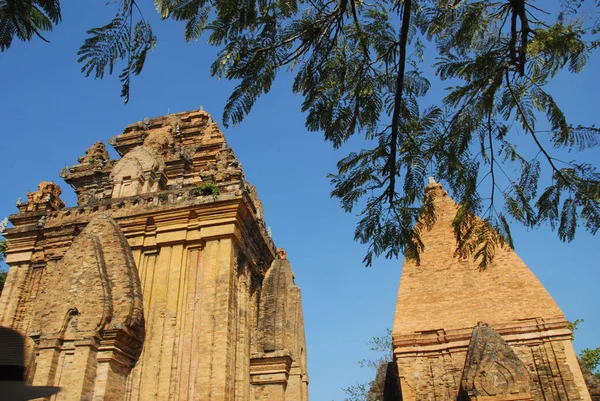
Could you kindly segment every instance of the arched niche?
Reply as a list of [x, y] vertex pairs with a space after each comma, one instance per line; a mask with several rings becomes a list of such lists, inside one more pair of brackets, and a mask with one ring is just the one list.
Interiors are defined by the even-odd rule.
[[152, 149], [144, 146], [138, 146], [130, 151], [121, 159], [116, 164], [111, 173], [111, 178], [113, 185], [112, 198], [118, 198], [132, 196], [150, 192], [154, 192], [163, 189], [166, 183], [166, 177], [164, 174], [165, 164], [163, 160], [152, 151]]

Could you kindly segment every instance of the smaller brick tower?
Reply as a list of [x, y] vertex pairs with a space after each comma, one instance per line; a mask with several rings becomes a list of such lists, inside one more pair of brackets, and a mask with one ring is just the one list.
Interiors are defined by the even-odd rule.
[[505, 401], [516, 400], [554, 401], [591, 400], [571, 343], [571, 335], [563, 313], [539, 281], [513, 250], [505, 248], [498, 249], [493, 263], [481, 272], [472, 259], [461, 260], [454, 257], [456, 243], [452, 223], [458, 207], [438, 183], [432, 182], [425, 189], [433, 198], [436, 220], [431, 230], [426, 230], [420, 235], [425, 246], [419, 265], [410, 260], [405, 260], [399, 287], [393, 331], [394, 360], [397, 365], [403, 401], [438, 400], [442, 401], [471, 400]]

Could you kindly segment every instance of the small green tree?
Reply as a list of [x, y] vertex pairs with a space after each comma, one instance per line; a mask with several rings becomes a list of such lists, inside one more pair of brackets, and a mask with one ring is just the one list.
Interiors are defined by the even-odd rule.
[[[588, 369], [600, 379], [600, 347], [597, 348], [593, 349], [586, 348], [581, 351], [578, 356], [583, 366], [584, 366]], [[572, 332], [572, 340], [576, 339], [575, 338], [574, 332], [579, 329], [579, 325], [585, 321], [582, 319], [576, 319], [575, 321], [569, 322], [568, 327]]]
[[567, 327], [572, 333], [571, 336], [572, 341], [573, 340], [575, 339], [575, 332], [578, 328], [578, 327], [581, 323], [585, 323], [583, 319], [576, 319], [574, 322], [569, 321]]
[[6, 239], [2, 239], [1, 241], [0, 239], [0, 262], [4, 260], [6, 256], [6, 253], [8, 248], [8, 244]]
[[214, 197], [218, 196], [220, 193], [220, 189], [218, 186], [211, 182], [206, 182], [199, 186], [197, 186], [196, 191], [201, 195], [211, 195]]
[[579, 353], [579, 357], [583, 365], [587, 368], [599, 378], [600, 378], [600, 347], [593, 349], [585, 348]]
[[[386, 334], [380, 337], [375, 337], [368, 342], [369, 348], [375, 355], [369, 359], [364, 359], [358, 362], [361, 367], [366, 367], [376, 371], [381, 364], [381, 363], [391, 361], [393, 357], [392, 334], [391, 330], [386, 328]], [[342, 389], [347, 395], [346, 401], [365, 401], [367, 400], [370, 387], [370, 383], [358, 383]]]
[[[8, 248], [8, 244], [6, 240], [7, 239], [4, 239], [0, 240], [0, 262], [3, 262], [6, 256], [6, 252]], [[0, 293], [1, 295], [3, 289], [7, 274], [8, 273], [0, 268]]]

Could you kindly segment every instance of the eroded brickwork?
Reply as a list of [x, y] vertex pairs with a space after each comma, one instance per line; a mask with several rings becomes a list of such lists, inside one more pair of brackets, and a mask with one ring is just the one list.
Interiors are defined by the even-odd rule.
[[308, 401], [308, 381], [305, 346], [304, 329], [300, 289], [295, 285], [293, 273], [284, 251], [278, 249], [278, 256], [267, 273], [263, 282], [258, 319], [258, 335], [256, 343], [256, 348], [252, 350], [251, 371], [252, 382], [256, 385], [255, 391], [272, 400], [280, 399], [279, 393], [285, 394], [285, 399]]
[[589, 390], [592, 401], [600, 401], [600, 377], [599, 377], [593, 373], [588, 369], [579, 361], [586, 384]]
[[[404, 264], [398, 294], [393, 332], [394, 358], [398, 367], [403, 401], [432, 400], [455, 401], [459, 393], [469, 346], [472, 340], [473, 329], [480, 321], [489, 324], [511, 348], [526, 367], [532, 379], [531, 387], [525, 397], [530, 396], [535, 400], [590, 400], [572, 347], [567, 323], [562, 312], [534, 275], [512, 250], [505, 248], [499, 249], [491, 266], [480, 272], [475, 261], [457, 259], [454, 255], [456, 244], [452, 223], [457, 207], [438, 183], [431, 183], [426, 190], [433, 198], [436, 220], [432, 228], [423, 232], [421, 238], [425, 246], [420, 266], [408, 259]], [[502, 396], [498, 393], [485, 400], [528, 399]]]
[[[65, 209], [60, 197], [60, 188], [54, 183], [43, 183], [19, 207], [19, 213], [9, 217], [14, 226], [7, 230], [9, 275], [0, 302], [0, 325], [16, 328], [25, 335], [29, 382], [61, 386], [65, 388], [55, 400], [251, 400], [307, 401], [306, 353], [300, 294], [287, 261], [284, 292], [289, 290], [289, 301], [272, 317], [264, 311], [260, 295], [278, 294], [279, 287], [263, 285], [271, 270], [280, 263], [275, 246], [266, 229], [261, 205], [255, 188], [247, 183], [241, 166], [218, 127], [204, 110], [150, 119], [128, 126], [123, 133], [109, 140], [122, 158], [111, 161], [103, 143], [95, 143], [75, 165], [61, 170], [61, 176], [75, 189], [79, 205]], [[264, 336], [259, 316], [266, 316], [277, 327], [292, 325], [285, 342], [277, 342], [271, 353], [274, 370], [283, 374], [277, 384], [280, 391], [271, 393], [268, 387], [256, 382], [256, 352]]]
[[366, 401], [402, 401], [401, 390], [400, 392], [399, 381], [397, 366], [394, 362], [381, 362], [376, 372], [376, 377], [370, 384], [369, 390]]

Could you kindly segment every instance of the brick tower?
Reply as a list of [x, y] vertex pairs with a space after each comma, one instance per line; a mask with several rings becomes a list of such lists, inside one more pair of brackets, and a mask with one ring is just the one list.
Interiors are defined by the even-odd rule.
[[0, 301], [0, 324], [20, 331], [26, 337], [27, 379], [33, 384], [63, 387], [51, 400], [97, 400], [308, 401], [308, 381], [301, 297], [284, 250], [277, 251], [264, 225], [262, 207], [255, 188], [247, 182], [238, 160], [208, 113], [200, 110], [150, 119], [128, 126], [123, 133], [108, 141], [122, 158], [111, 161], [103, 143], [95, 143], [75, 165], [60, 172], [77, 194], [78, 206], [65, 208], [57, 184], [44, 182], [19, 205], [19, 213], [9, 217], [14, 227], [7, 229], [9, 274]]
[[493, 263], [481, 272], [473, 259], [460, 260], [454, 257], [456, 242], [452, 226], [457, 206], [438, 183], [430, 183], [426, 190], [433, 198], [436, 220], [431, 230], [424, 230], [420, 236], [425, 246], [419, 266], [409, 259], [405, 261], [400, 282], [393, 331], [394, 360], [397, 365], [403, 401], [442, 400], [486, 400], [490, 401], [529, 400], [542, 401], [557, 400], [590, 400], [571, 342], [571, 336], [564, 315], [547, 291], [514, 251], [506, 248], [498, 249]]

